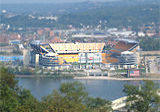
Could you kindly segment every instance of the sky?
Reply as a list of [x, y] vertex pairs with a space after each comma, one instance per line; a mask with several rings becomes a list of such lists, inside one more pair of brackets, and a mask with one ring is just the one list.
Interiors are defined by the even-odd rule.
[[110, 1], [116, 1], [114, 0], [0, 0], [1, 3], [64, 3], [77, 2], [90, 1], [97, 1], [101, 2]]

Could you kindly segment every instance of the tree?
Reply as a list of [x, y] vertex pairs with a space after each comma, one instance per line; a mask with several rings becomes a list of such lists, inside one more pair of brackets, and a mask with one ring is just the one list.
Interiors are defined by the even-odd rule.
[[145, 38], [139, 39], [140, 45], [141, 48], [145, 51], [160, 50], [160, 39], [158, 38], [151, 38], [147, 37]]
[[153, 81], [144, 81], [144, 84], [141, 86], [127, 85], [124, 86], [124, 90], [123, 90], [127, 95], [128, 96], [127, 99], [127, 106], [129, 110], [134, 110], [136, 112], [153, 112], [151, 111], [156, 112], [156, 111], [158, 112], [158, 109], [160, 105], [160, 97], [157, 93], [157, 91], [159, 87], [159, 85], [154, 83]]
[[111, 107], [111, 103], [108, 101], [104, 99], [98, 98], [94, 98], [88, 97], [88, 96], [87, 92], [84, 91], [85, 89], [81, 82], [69, 82], [67, 83], [63, 83], [58, 91], [55, 90], [53, 93], [42, 99], [43, 111], [48, 112], [58, 111], [63, 112], [110, 112], [112, 110]]
[[63, 83], [60, 88], [59, 90], [56, 90], [51, 94], [43, 98], [41, 102], [40, 102], [35, 98], [31, 95], [30, 91], [22, 88], [18, 86], [18, 82], [15, 78], [13, 74], [5, 68], [0, 68], [0, 112], [107, 112], [111, 111], [111, 103], [108, 101], [104, 99], [98, 98], [94, 98], [88, 97], [88, 95], [86, 91], [85, 93], [85, 88], [83, 84], [79, 82]]
[[104, 99], [98, 98], [100, 97], [94, 98], [88, 97], [87, 101], [86, 102], [87, 107], [89, 112], [99, 112], [97, 111], [104, 112], [111, 112], [112, 110], [111, 106], [111, 102]]
[[64, 83], [61, 85], [60, 92], [65, 95], [66, 98], [73, 101], [78, 103], [79, 102], [84, 102], [84, 101], [88, 94], [83, 90], [85, 89], [84, 85], [81, 84], [83, 83], [77, 82], [69, 83], [68, 81], [68, 83]]
[[15, 78], [13, 74], [10, 74], [6, 68], [0, 68], [0, 112], [39, 112], [39, 102], [31, 95], [30, 91], [29, 91], [18, 86], [18, 82]]
[[17, 81], [14, 80], [14, 76], [10, 74], [9, 75], [7, 69], [3, 68], [1, 68], [0, 71], [0, 108], [1, 112], [7, 111], [10, 112], [14, 109], [12, 108], [16, 108], [18, 107], [17, 103], [18, 104], [17, 98], [16, 100], [17, 95], [15, 91], [17, 89], [18, 89], [16, 85]]
[[56, 111], [60, 110], [58, 111], [71, 112], [81, 112], [85, 110], [86, 108], [85, 104], [82, 102], [84, 102], [86, 97], [87, 97], [87, 93], [84, 91], [84, 87], [81, 83], [77, 82], [72, 82], [74, 83], [63, 83], [60, 88], [59, 91], [54, 91], [51, 95], [47, 95], [49, 96], [43, 98], [42, 103], [44, 106], [44, 111], [48, 110], [46, 111], [51, 112]]

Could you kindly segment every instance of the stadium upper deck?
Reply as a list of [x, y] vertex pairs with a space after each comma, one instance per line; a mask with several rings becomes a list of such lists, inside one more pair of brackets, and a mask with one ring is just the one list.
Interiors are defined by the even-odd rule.
[[102, 51], [104, 47], [105, 43], [57, 43], [51, 44], [53, 43], [45, 44], [41, 44], [39, 43], [38, 45], [34, 44], [32, 44], [32, 48], [36, 49], [34, 50], [38, 49], [36, 50], [43, 53], [55, 52], [53, 53], [62, 54], [77, 53], [88, 53], [86, 52], [91, 53], [102, 52]]
[[119, 40], [115, 40], [117, 41], [116, 46], [115, 44], [111, 50], [110, 50], [108, 54], [102, 54], [103, 56], [102, 55], [103, 59], [103, 63], [108, 63], [115, 64], [119, 63], [119, 58], [122, 52], [127, 51], [133, 52], [137, 51], [139, 47], [139, 43], [137, 41], [126, 39], [117, 39]]
[[58, 43], [56, 44], [49, 44], [54, 51], [59, 54], [60, 53], [80, 53], [84, 52], [82, 53], [91, 52], [102, 52], [103, 49], [105, 44], [103, 43]]

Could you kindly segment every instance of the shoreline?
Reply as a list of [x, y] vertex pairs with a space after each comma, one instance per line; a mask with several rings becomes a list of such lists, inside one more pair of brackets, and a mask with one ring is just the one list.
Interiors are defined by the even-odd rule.
[[[100, 76], [87, 76], [83, 77], [72, 77], [73, 79], [80, 80], [84, 79], [85, 80], [115, 80], [124, 81], [122, 80], [127, 81], [133, 81], [131, 80], [135, 81], [148, 80], [156, 80], [160, 81], [160, 77], [148, 77], [140, 78], [142, 77], [138, 78], [139, 77], [135, 78], [120, 78], [114, 77]], [[58, 78], [70, 78], [68, 77], [56, 77], [52, 76], [40, 75], [15, 75], [16, 78], [31, 78], [42, 77], [46, 78], [44, 77]]]
[[85, 77], [75, 77], [72, 79], [82, 80], [80, 79], [91, 80], [113, 80], [126, 81], [135, 81], [148, 80], [156, 80], [160, 81], [160, 77], [153, 77], [147, 78], [149, 77], [139, 78], [120, 78], [112, 77], [102, 76], [100, 77], [96, 76], [98, 77], [94, 76], [89, 76]]
[[71, 76], [65, 76], [67, 77], [62, 76], [64, 77], [60, 76], [56, 77], [54, 76], [40, 75], [13, 75], [17, 78], [39, 78], [37, 77], [44, 78], [46, 77], [51, 78], [71, 78]]

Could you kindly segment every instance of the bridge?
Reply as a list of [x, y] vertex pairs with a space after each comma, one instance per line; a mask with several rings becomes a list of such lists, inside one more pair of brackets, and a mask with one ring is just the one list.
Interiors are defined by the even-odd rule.
[[122, 97], [112, 101], [112, 108], [113, 110], [117, 110], [122, 108], [126, 106], [126, 102], [127, 96], [123, 96], [125, 97]]
[[[125, 97], [122, 97], [112, 101], [112, 109], [114, 110], [118, 110], [126, 106], [126, 104], [127, 96], [123, 96]], [[160, 88], [157, 92], [157, 93], [160, 97]]]

